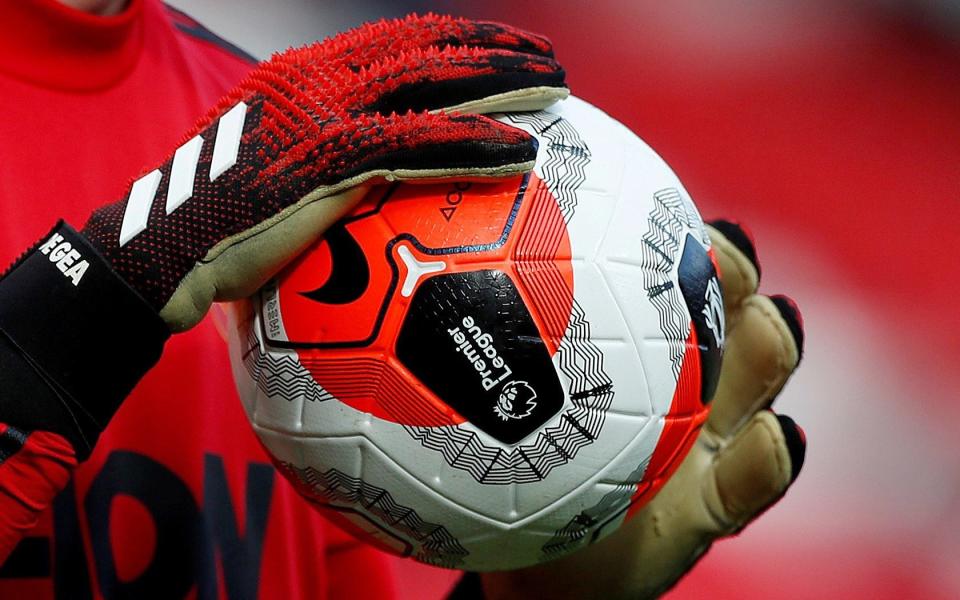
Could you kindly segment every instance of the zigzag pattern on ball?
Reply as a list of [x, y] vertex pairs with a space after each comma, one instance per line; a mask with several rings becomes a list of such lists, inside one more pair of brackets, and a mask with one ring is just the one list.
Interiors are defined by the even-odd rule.
[[548, 561], [556, 557], [568, 554], [578, 548], [596, 541], [593, 536], [587, 537], [593, 531], [597, 531], [608, 522], [626, 511], [629, 507], [637, 490], [637, 484], [642, 480], [650, 461], [650, 457], [646, 457], [636, 469], [630, 473], [626, 479], [605, 495], [593, 506], [582, 511], [572, 518], [568, 524], [557, 530], [554, 535], [542, 548], [541, 562]]
[[686, 340], [689, 334], [690, 323], [682, 293], [674, 284], [671, 275], [681, 250], [686, 231], [692, 227], [681, 195], [676, 188], [668, 188], [654, 193], [654, 207], [648, 219], [649, 229], [642, 237], [641, 251], [644, 286], [659, 315], [659, 326], [668, 345], [674, 378], [678, 380], [683, 360]]
[[247, 328], [245, 347], [242, 357], [243, 364], [248, 375], [262, 393], [271, 398], [280, 398], [290, 402], [303, 398], [309, 401], [320, 402], [334, 399], [334, 396], [319, 386], [310, 374], [300, 363], [294, 353], [262, 352], [256, 326]]
[[577, 191], [586, 180], [586, 167], [591, 159], [591, 152], [577, 130], [565, 119], [555, 114], [539, 111], [532, 113], [516, 113], [507, 115], [508, 120], [513, 123], [530, 125], [541, 136], [550, 141], [546, 145], [546, 158], [540, 168], [543, 174], [542, 178], [558, 204], [565, 223], [569, 223], [577, 204]]
[[[398, 531], [417, 543], [414, 550], [417, 559], [427, 563], [448, 568], [456, 568], [469, 553], [444, 526], [423, 521], [414, 509], [397, 503], [388, 491], [332, 468], [322, 472], [311, 467], [299, 468], [290, 463], [280, 462], [277, 466], [289, 476], [294, 476], [310, 499], [327, 508], [336, 510], [347, 509], [356, 511], [362, 509], [364, 516], [380, 523], [385, 531]], [[347, 506], [338, 506], [334, 503], [340, 503]]]
[[711, 247], [712, 245], [706, 226], [698, 210], [694, 204], [690, 195], [681, 195], [682, 199], [688, 226], [697, 234], [701, 243], [706, 247]]

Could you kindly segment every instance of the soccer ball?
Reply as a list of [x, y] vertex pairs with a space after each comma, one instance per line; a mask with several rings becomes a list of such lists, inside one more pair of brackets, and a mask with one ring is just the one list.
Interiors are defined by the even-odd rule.
[[708, 235], [689, 195], [661, 158], [625, 127], [584, 101], [572, 97], [542, 112], [505, 114], [498, 118], [538, 137], [539, 153], [533, 174], [494, 183], [469, 182], [383, 186], [370, 193], [356, 209], [252, 299], [231, 307], [230, 342], [234, 376], [250, 422], [274, 462], [308, 500], [339, 522], [385, 549], [435, 565], [473, 570], [517, 568], [562, 556], [608, 535], [651, 498], [683, 458], [705, 418], [718, 375], [723, 341], [723, 304]]

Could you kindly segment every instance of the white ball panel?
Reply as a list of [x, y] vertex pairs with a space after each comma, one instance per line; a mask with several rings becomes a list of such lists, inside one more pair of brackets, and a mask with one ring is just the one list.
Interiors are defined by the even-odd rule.
[[646, 369], [639, 365], [639, 354], [632, 340], [595, 340], [595, 344], [603, 353], [605, 368], [611, 373], [617, 373], [615, 384], [613, 401], [608, 409], [609, 413], [647, 417], [654, 414], [649, 396], [646, 378]]
[[352, 477], [360, 477], [362, 461], [361, 449], [366, 443], [366, 439], [360, 436], [332, 438], [296, 437], [283, 432], [277, 432], [254, 424], [254, 430], [275, 459], [301, 467], [311, 465], [323, 472], [332, 468]]
[[591, 261], [578, 261], [573, 263], [573, 270], [575, 285], [575, 298], [589, 319], [590, 333], [591, 340], [608, 340], [629, 342], [630, 338], [627, 325], [624, 320], [614, 297], [611, 293], [603, 276], [596, 264]]

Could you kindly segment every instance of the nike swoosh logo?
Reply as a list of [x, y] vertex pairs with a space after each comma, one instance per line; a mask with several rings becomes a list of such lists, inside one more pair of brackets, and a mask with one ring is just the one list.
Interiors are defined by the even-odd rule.
[[324, 236], [331, 254], [332, 267], [330, 275], [323, 285], [313, 291], [299, 292], [302, 296], [319, 303], [337, 305], [348, 304], [357, 300], [363, 295], [369, 285], [370, 277], [369, 267], [362, 249], [356, 240], [352, 237], [343, 224], [337, 224], [328, 230]]

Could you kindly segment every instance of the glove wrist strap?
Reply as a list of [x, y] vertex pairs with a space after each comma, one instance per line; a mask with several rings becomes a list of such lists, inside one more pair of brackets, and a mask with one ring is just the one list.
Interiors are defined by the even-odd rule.
[[[33, 377], [18, 378], [20, 389], [0, 389], [0, 421], [26, 429], [40, 429], [61, 434], [70, 440], [81, 459], [88, 454], [99, 435], [121, 403], [144, 374], [158, 361], [169, 330], [154, 310], [114, 271], [106, 260], [84, 237], [61, 220], [52, 230], [17, 261], [0, 280], [0, 335], [7, 367], [33, 370]], [[37, 389], [29, 389], [31, 380], [37, 382]]]

